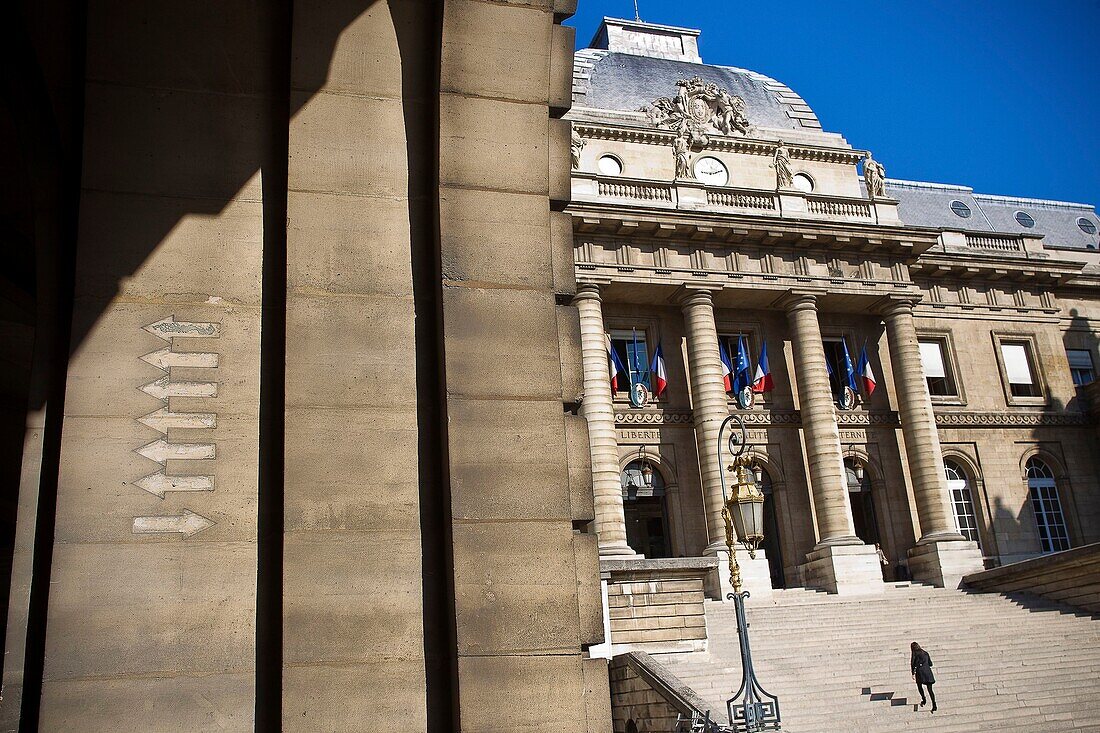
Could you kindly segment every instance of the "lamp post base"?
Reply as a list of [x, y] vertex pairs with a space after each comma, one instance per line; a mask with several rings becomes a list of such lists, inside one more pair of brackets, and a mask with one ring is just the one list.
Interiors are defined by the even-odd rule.
[[[746, 550], [739, 547], [736, 551], [736, 559], [741, 575], [742, 589], [749, 591], [754, 599], [770, 599], [772, 595], [771, 574], [765, 551], [759, 548], [755, 551], [756, 558], [751, 558]], [[726, 601], [734, 589], [730, 583], [728, 570], [729, 552], [725, 546], [712, 552], [719, 558], [719, 567], [708, 575], [705, 591], [708, 598]]]

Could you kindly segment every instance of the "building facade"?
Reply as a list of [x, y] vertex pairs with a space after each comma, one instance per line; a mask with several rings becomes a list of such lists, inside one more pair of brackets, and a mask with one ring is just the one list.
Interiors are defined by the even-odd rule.
[[[765, 566], [747, 573], [750, 588], [805, 586], [864, 592], [887, 580], [912, 578], [952, 587], [967, 572], [1100, 539], [1100, 499], [1094, 415], [1084, 387], [1095, 376], [1098, 305], [1097, 216], [1092, 206], [981, 195], [965, 187], [888, 179], [880, 162], [823, 127], [807, 103], [784, 84], [752, 71], [704, 64], [694, 30], [606, 18], [590, 47], [574, 55], [572, 218], [585, 370], [584, 413], [589, 420], [596, 515], [602, 557], [679, 558], [720, 554], [725, 544], [720, 470], [715, 458], [719, 424], [731, 413], [745, 420], [765, 500]], [[752, 383], [765, 348], [773, 389], [739, 398], [738, 389]], [[662, 349], [668, 387], [657, 396], [654, 351]], [[629, 395], [638, 382], [650, 393], [644, 405]]]

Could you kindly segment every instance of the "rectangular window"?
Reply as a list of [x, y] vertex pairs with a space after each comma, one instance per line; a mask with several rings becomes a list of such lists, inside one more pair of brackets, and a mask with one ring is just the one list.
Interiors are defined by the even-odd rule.
[[928, 339], [918, 341], [922, 367], [925, 376], [929, 394], [933, 396], [957, 396], [958, 392], [954, 379], [945, 357], [946, 353], [946, 342], [942, 339]]
[[1035, 376], [1035, 371], [1029, 342], [1002, 341], [1000, 346], [1003, 363], [1012, 396], [1017, 397], [1038, 397], [1042, 395]]
[[[739, 338], [744, 337], [746, 353], [748, 360], [748, 374], [745, 378], [751, 383], [756, 364], [754, 360], [752, 348], [752, 340], [750, 334], [741, 332], [719, 334], [718, 339], [722, 348], [730, 360], [730, 366], [735, 372], [737, 368], [738, 348]], [[733, 382], [735, 375], [731, 375], [731, 383]]]
[[650, 389], [649, 360], [649, 352], [646, 339], [646, 332], [641, 329], [620, 330], [612, 330], [610, 335], [612, 346], [621, 363], [629, 372], [629, 380], [625, 380], [626, 375], [620, 376], [620, 394], [626, 394], [629, 384], [640, 382]]
[[[829, 373], [830, 387], [835, 399], [839, 399], [844, 387], [847, 386], [847, 370], [844, 355], [844, 343], [841, 337], [823, 337], [822, 343]], [[859, 353], [853, 354], [849, 351], [849, 357], [852, 361], [853, 371], [856, 367]]]
[[1095, 380], [1095, 372], [1091, 353], [1089, 350], [1067, 349], [1067, 356], [1073, 381], [1076, 386], [1082, 386], [1090, 383]]
[[1056, 552], [1070, 549], [1070, 543], [1066, 526], [1060, 504], [1057, 489], [1052, 482], [1031, 481], [1030, 496], [1033, 512], [1035, 516], [1041, 548], [1044, 553]]

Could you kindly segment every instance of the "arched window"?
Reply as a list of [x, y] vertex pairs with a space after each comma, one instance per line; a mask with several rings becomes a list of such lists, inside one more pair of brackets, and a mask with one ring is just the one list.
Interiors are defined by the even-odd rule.
[[1070, 549], [1070, 543], [1067, 529], [1062, 511], [1054, 474], [1049, 465], [1036, 456], [1027, 460], [1026, 469], [1030, 499], [1042, 550], [1045, 554]]
[[971, 489], [971, 484], [965, 471], [962, 466], [952, 460], [945, 460], [944, 465], [948, 489], [950, 493], [957, 528], [966, 539], [980, 543], [980, 539]]

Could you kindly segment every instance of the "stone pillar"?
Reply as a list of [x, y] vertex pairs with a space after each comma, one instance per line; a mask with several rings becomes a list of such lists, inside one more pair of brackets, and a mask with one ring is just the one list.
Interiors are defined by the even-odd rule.
[[783, 302], [790, 326], [804, 441], [819, 540], [802, 567], [803, 583], [810, 587], [819, 587], [834, 593], [881, 593], [883, 586], [877, 555], [873, 546], [866, 545], [855, 535], [847, 493], [839, 433], [823, 350], [815, 294], [793, 293]]
[[596, 529], [601, 557], [636, 556], [635, 552], [627, 543], [618, 451], [605, 331], [599, 286], [594, 284], [580, 285], [574, 303], [579, 310], [584, 380], [583, 416], [587, 419], [591, 456], [591, 467]]
[[[966, 541], [955, 526], [945, 479], [942, 455], [932, 405], [921, 366], [919, 349], [913, 317], [913, 301], [894, 300], [884, 309], [896, 394], [909, 471], [921, 533], [917, 548], [910, 552], [910, 568], [915, 578], [939, 585], [957, 586], [962, 575], [983, 569], [981, 555], [976, 543]], [[927, 546], [947, 543], [935, 548]]]
[[820, 545], [860, 544], [855, 536], [847, 493], [840, 440], [817, 314], [816, 297], [811, 294], [795, 294], [784, 303], [790, 325], [800, 410]]
[[712, 295], [709, 290], [689, 290], [681, 300], [687, 340], [688, 366], [694, 427], [699, 459], [709, 544], [705, 552], [709, 554], [725, 550], [725, 526], [722, 513], [724, 503], [721, 472], [717, 459], [719, 433], [723, 420], [730, 414], [723, 382], [723, 369], [720, 358]]

